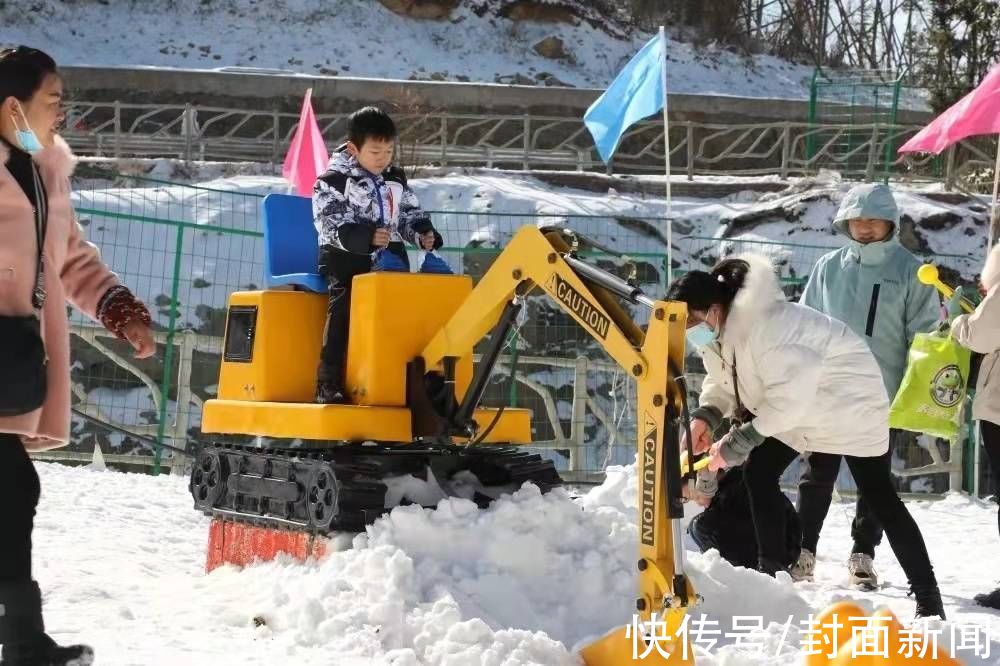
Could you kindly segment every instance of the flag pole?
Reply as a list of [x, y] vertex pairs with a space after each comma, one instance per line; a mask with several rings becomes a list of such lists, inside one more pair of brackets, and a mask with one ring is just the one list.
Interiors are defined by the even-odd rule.
[[997, 137], [997, 152], [994, 173], [994, 179], [991, 210], [989, 236], [987, 256], [992, 249], [996, 236], [996, 228], [1000, 222], [1000, 201], [998, 201], [998, 194], [1000, 194], [1000, 134]]
[[[668, 287], [673, 281], [672, 267], [673, 259], [673, 231], [672, 206], [670, 148], [667, 94], [667, 43], [664, 25], [659, 27], [659, 38], [663, 61], [662, 66], [663, 112], [665, 157], [666, 205], [667, 231], [667, 281]], [[996, 192], [993, 200], [996, 202]]]

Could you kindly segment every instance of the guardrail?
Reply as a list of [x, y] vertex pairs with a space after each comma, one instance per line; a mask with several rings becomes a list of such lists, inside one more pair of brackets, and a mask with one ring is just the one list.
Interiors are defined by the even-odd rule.
[[[954, 147], [942, 158], [897, 157], [894, 150], [920, 128], [916, 126], [873, 124], [812, 125], [807, 122], [731, 124], [678, 121], [671, 125], [671, 163], [673, 171], [693, 179], [699, 175], [777, 175], [783, 178], [813, 174], [822, 168], [836, 169], [846, 176], [871, 179], [889, 174], [915, 179], [942, 181], [951, 187], [966, 174], [992, 165], [987, 139], [969, 140]], [[601, 163], [582, 118], [532, 115], [426, 113], [396, 115], [400, 133], [398, 151], [403, 164], [450, 166], [470, 165], [502, 168], [566, 170], [662, 174], [664, 150], [662, 122], [641, 123], [626, 133], [611, 165]], [[188, 160], [224, 160], [281, 162], [298, 124], [298, 114], [261, 110], [186, 105], [165, 105], [76, 101], [68, 104], [66, 139], [78, 154], [118, 157], [172, 157]], [[317, 120], [329, 146], [336, 146], [346, 140], [347, 114], [320, 115]]]

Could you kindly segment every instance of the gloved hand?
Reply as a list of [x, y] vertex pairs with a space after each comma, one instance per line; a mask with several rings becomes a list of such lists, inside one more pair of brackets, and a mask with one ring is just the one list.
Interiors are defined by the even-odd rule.
[[752, 421], [733, 429], [711, 447], [712, 460], [709, 465], [709, 469], [713, 471], [740, 464], [746, 459], [754, 448], [763, 442], [766, 438], [757, 431]]
[[451, 267], [433, 251], [427, 251], [424, 256], [419, 269], [419, 273], [444, 274], [448, 275], [453, 274]]
[[946, 303], [948, 320], [950, 320], [959, 315], [963, 314], [961, 303], [964, 291], [964, 287], [960, 286], [955, 289], [952, 297]]
[[[718, 473], [706, 469], [702, 469], [697, 472], [695, 487], [696, 492], [702, 497], [710, 501], [718, 491]], [[702, 504], [701, 498], [697, 497], [694, 499], [700, 504]], [[705, 502], [703, 505], [709, 503]]]
[[372, 267], [372, 272], [408, 272], [408, 268], [399, 256], [387, 248], [382, 248], [377, 251]]

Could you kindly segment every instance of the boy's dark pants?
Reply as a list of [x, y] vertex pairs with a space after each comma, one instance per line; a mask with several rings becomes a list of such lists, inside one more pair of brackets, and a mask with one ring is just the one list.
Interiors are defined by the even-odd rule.
[[350, 313], [352, 275], [344, 280], [332, 275], [328, 277], [329, 283], [328, 288], [329, 300], [317, 381], [335, 386], [339, 389], [343, 389]]
[[[319, 268], [321, 273], [327, 276], [329, 300], [320, 361], [317, 376], [319, 382], [329, 384], [340, 390], [344, 388], [351, 302], [352, 283], [356, 276], [371, 272], [372, 266], [371, 257], [366, 254], [353, 253], [323, 245], [320, 250]], [[407, 267], [409, 263], [405, 248], [400, 243], [391, 243], [388, 247]]]

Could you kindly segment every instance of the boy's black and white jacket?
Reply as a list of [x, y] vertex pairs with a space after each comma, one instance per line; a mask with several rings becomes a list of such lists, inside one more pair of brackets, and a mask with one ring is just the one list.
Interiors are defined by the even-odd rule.
[[382, 174], [374, 174], [363, 168], [353, 156], [341, 147], [333, 156], [326, 171], [318, 177], [313, 190], [313, 213], [320, 244], [319, 263], [320, 273], [346, 278], [371, 270], [371, 255], [377, 248], [371, 244], [376, 228], [387, 227], [394, 232], [389, 248], [408, 265], [403, 241], [418, 244], [416, 235], [434, 231], [436, 249], [442, 246], [442, 238], [435, 230], [427, 213], [420, 208], [416, 195], [409, 187], [402, 169], [392, 166]]

